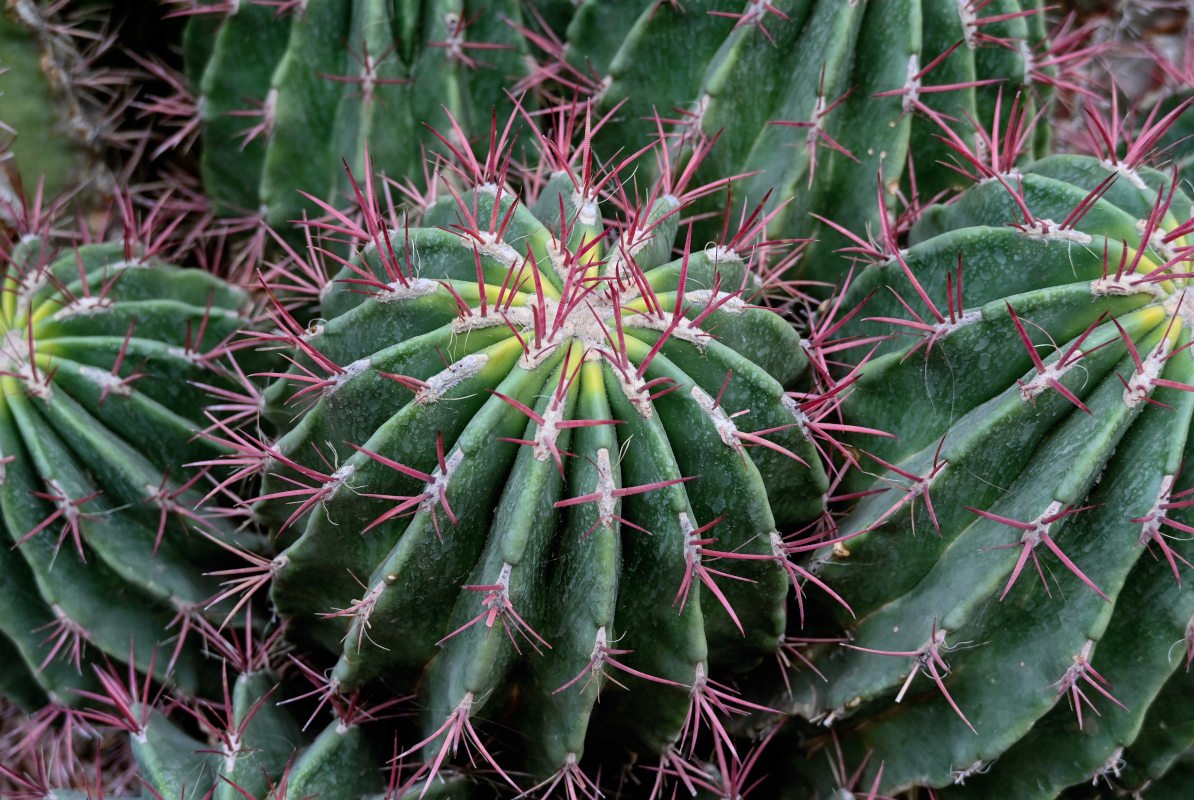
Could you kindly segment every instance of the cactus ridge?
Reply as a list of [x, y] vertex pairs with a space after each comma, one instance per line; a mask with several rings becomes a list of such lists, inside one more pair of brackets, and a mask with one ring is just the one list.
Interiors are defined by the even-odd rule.
[[[843, 333], [867, 338], [884, 329], [902, 332], [881, 342], [842, 407], [846, 415], [902, 434], [865, 445], [880, 466], [880, 480], [841, 525], [845, 546], [818, 556], [819, 575], [855, 611], [849, 646], [830, 648], [814, 662], [829, 684], [807, 682], [799, 710], [832, 721], [849, 754], [871, 749], [885, 763], [884, 792], [920, 785], [948, 787], [942, 795], [1052, 797], [1069, 785], [1120, 774], [1148, 717], [1167, 714], [1160, 699], [1180, 671], [1172, 644], [1185, 641], [1194, 607], [1181, 582], [1192, 555], [1186, 541], [1189, 433], [1194, 397], [1187, 290], [1191, 202], [1163, 173], [1075, 156], [1052, 156], [1011, 172], [996, 173], [949, 204], [928, 209], [911, 232], [907, 249], [895, 249], [859, 274], [844, 303], [871, 298]], [[873, 582], [869, 568], [881, 563], [893, 579]]]
[[371, 0], [311, 0], [280, 11], [265, 3], [193, 4], [185, 45], [203, 130], [202, 171], [208, 194], [222, 212], [262, 218], [277, 227], [313, 209], [299, 191], [327, 199], [349, 189], [340, 166], [344, 158], [358, 175], [363, 173], [366, 145], [379, 169], [397, 180], [422, 174], [426, 148], [437, 142], [427, 126], [446, 130], [449, 118], [458, 120], [469, 130], [483, 130], [494, 112], [504, 114], [512, 107], [502, 89], [522, 72], [520, 36], [504, 19], [519, 20], [521, 4], [508, 0], [479, 7], [454, 0], [425, 4]]
[[[827, 254], [844, 244], [831, 225], [810, 221], [809, 213], [861, 230], [881, 224], [873, 201], [879, 169], [885, 185], [927, 198], [965, 185], [950, 165], [952, 152], [940, 136], [943, 125], [967, 136], [968, 120], [1006, 120], [1010, 104], [999, 105], [1000, 93], [1010, 98], [1022, 87], [1023, 110], [1031, 120], [1048, 103], [1056, 65], [1067, 62], [1047, 39], [1042, 5], [1030, 1], [904, 0], [876, 3], [818, 2], [814, 0], [708, 1], [678, 4], [590, 1], [580, 7], [567, 30], [567, 48], [536, 40], [550, 64], [561, 60], [584, 80], [603, 112], [617, 112], [597, 141], [638, 144], [665, 130], [677, 152], [700, 151], [701, 143], [716, 138], [719, 145], [700, 162], [699, 182], [740, 175], [734, 195], [748, 208], [771, 194], [771, 235], [816, 237], [800, 267], [808, 276], [833, 282], [839, 278], [838, 261]], [[1046, 154], [1046, 126], [1039, 126], [1035, 135], [1007, 142], [1012, 160]], [[554, 101], [567, 104], [571, 93], [559, 92]], [[791, 53], [816, 55], [793, 59]], [[907, 168], [914, 153], [914, 173]]]
[[[659, 190], [639, 206], [618, 185], [631, 160], [593, 171], [587, 149], [566, 155], [543, 145], [556, 171], [526, 206], [496, 177], [428, 208], [422, 226], [386, 231], [371, 211], [361, 226], [344, 216], [332, 226], [356, 233], [361, 249], [323, 294], [323, 318], [303, 328], [278, 303], [279, 338], [293, 346], [295, 368], [267, 390], [268, 414], [290, 429], [275, 443], [256, 512], [294, 537], [272, 584], [276, 606], [340, 654], [329, 685], [348, 692], [376, 677], [420, 673], [428, 738], [407, 753], [425, 749], [431, 774], [463, 740], [507, 777], [474, 728], [474, 720], [510, 712], [519, 720], [531, 773], [576, 787], [586, 734], [599, 694], [632, 690], [606, 704], [649, 749], [664, 753], [680, 739], [693, 705], [719, 692], [709, 674], [746, 669], [776, 650], [784, 630], [786, 587], [804, 574], [790, 561], [782, 527], [821, 515], [827, 479], [798, 401], [788, 394], [807, 364], [798, 335], [776, 314], [746, 302], [763, 249], [752, 244], [764, 221], [757, 216], [727, 245], [670, 253], [685, 199]], [[626, 204], [623, 221], [607, 223], [597, 204], [603, 194]], [[362, 192], [362, 207], [371, 208], [376, 190], [369, 179]]]

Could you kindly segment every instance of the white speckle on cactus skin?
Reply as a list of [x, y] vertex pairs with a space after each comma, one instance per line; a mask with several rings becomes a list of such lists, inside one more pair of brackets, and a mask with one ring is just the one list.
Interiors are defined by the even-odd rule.
[[1018, 226], [1019, 233], [1028, 238], [1035, 238], [1044, 241], [1051, 241], [1055, 240], [1066, 241], [1084, 245], [1090, 244], [1093, 240], [1090, 235], [1070, 228], [1062, 228], [1053, 221], [1048, 219], [1036, 219], [1030, 224]]
[[1164, 290], [1157, 284], [1139, 281], [1133, 276], [1107, 276], [1091, 282], [1091, 294], [1095, 297], [1118, 296], [1126, 296], [1141, 293], [1146, 293], [1158, 298], [1166, 297]]
[[704, 252], [709, 259], [716, 263], [724, 262], [737, 263], [741, 263], [743, 258], [734, 250], [728, 247], [722, 246], [708, 247]]
[[355, 361], [344, 367], [341, 372], [333, 377], [325, 386], [323, 393], [328, 395], [332, 394], [342, 387], [347, 382], [371, 368], [371, 359], [367, 357]]
[[1161, 374], [1165, 361], [1169, 355], [1169, 349], [1167, 339], [1162, 339], [1161, 343], [1146, 355], [1141, 358], [1141, 366], [1134, 371], [1124, 390], [1123, 401], [1128, 407], [1133, 408], [1148, 399], [1156, 380]]
[[542, 422], [538, 424], [533, 447], [533, 455], [536, 460], [543, 462], [553, 457], [559, 458], [557, 444], [561, 428], [561, 423], [565, 421], [566, 408], [559, 395], [555, 395], [548, 404], [542, 416]]
[[[920, 81], [918, 75], [920, 69], [918, 55], [914, 52], [909, 58], [906, 80], [904, 86], [905, 92], [902, 103], [903, 113], [910, 113], [915, 110], [919, 100]], [[894, 127], [896, 123], [892, 120], [889, 124]]]
[[524, 257], [511, 245], [488, 231], [479, 231], [480, 245], [474, 238], [460, 237], [459, 241], [462, 246], [471, 250], [475, 247], [481, 254], [495, 259], [509, 269], [514, 269], [522, 262]]
[[684, 300], [695, 304], [707, 306], [713, 304], [719, 304], [718, 309], [730, 314], [739, 315], [750, 309], [748, 305], [739, 295], [709, 290], [698, 290], [685, 293]]
[[972, 0], [957, 0], [957, 4], [959, 15], [962, 25], [966, 44], [969, 49], [974, 50], [977, 44], [975, 35], [978, 24], [977, 15], [972, 5]]
[[438, 282], [426, 279], [418, 278], [416, 279], [407, 279], [404, 283], [396, 280], [389, 283], [386, 291], [375, 294], [372, 298], [378, 303], [388, 303], [425, 296], [433, 293], [441, 287]]
[[426, 405], [436, 403], [445, 394], [461, 382], [478, 374], [489, 361], [489, 357], [483, 353], [474, 353], [466, 356], [455, 362], [439, 373], [427, 379], [426, 386], [417, 392], [415, 398], [415, 403], [419, 405]]
[[1099, 162], [1110, 171], [1122, 177], [1131, 183], [1134, 187], [1143, 191], [1151, 191], [1143, 180], [1132, 167], [1126, 164], [1112, 161], [1105, 159]]
[[102, 296], [88, 296], [78, 297], [55, 313], [55, 319], [64, 319], [72, 316], [102, 313], [110, 309], [114, 303], [110, 298]]
[[435, 506], [441, 502], [446, 493], [448, 484], [453, 474], [463, 460], [464, 454], [460, 448], [456, 448], [446, 460], [442, 469], [438, 465], [432, 474], [432, 480], [428, 485], [425, 493], [426, 497], [420, 505], [420, 510], [433, 514]]

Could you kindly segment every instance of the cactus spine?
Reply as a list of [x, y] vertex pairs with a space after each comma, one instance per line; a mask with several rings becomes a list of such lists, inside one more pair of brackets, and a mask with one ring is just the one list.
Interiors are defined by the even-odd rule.
[[[555, 172], [525, 204], [504, 184], [504, 141], [483, 165], [467, 151], [460, 156], [475, 187], [427, 209], [422, 227], [387, 231], [371, 212], [362, 226], [343, 218], [331, 226], [358, 239], [363, 251], [324, 292], [322, 318], [309, 329], [279, 312], [280, 337], [293, 347], [297, 369], [267, 392], [277, 419], [294, 423], [277, 444], [253, 451], [270, 456], [258, 515], [300, 535], [280, 556], [272, 593], [278, 608], [341, 653], [330, 685], [349, 691], [378, 676], [410, 680], [421, 671], [430, 772], [463, 740], [482, 750], [474, 720], [510, 713], [519, 721], [526, 769], [577, 786], [588, 780], [578, 769], [591, 716], [612, 712], [648, 749], [666, 753], [699, 724], [708, 699], [726, 693], [710, 676], [745, 669], [776, 650], [784, 631], [786, 586], [799, 575], [778, 527], [820, 515], [826, 479], [799, 403], [786, 393], [806, 368], [800, 339], [778, 315], [750, 304], [758, 220], [720, 247], [670, 252], [684, 200], [659, 188], [640, 206], [619, 189], [632, 160], [597, 173], [587, 148], [570, 155], [541, 142]], [[608, 228], [597, 203], [603, 195], [626, 204]]]
[[819, 556], [820, 574], [854, 609], [849, 645], [829, 648], [816, 663], [828, 683], [811, 677], [795, 707], [830, 723], [854, 760], [873, 747], [870, 773], [882, 761], [884, 792], [919, 785], [947, 787], [940, 796], [1052, 797], [1072, 784], [1121, 777], [1141, 785], [1191, 744], [1184, 733], [1137, 748], [1173, 710], [1166, 699], [1187, 682], [1179, 649], [1189, 639], [1194, 599], [1182, 581], [1192, 553], [1182, 532], [1188, 530], [1190, 425], [1194, 404], [1188, 283], [1191, 201], [1166, 176], [1146, 168], [1073, 156], [1053, 156], [1014, 173], [982, 168], [985, 180], [949, 205], [928, 209], [901, 250], [889, 233], [873, 252], [876, 262], [861, 273], [847, 298], [872, 297], [847, 335], [895, 332], [866, 365], [844, 410], [900, 437], [866, 445], [879, 469], [873, 491], [842, 524], [845, 546]]
[[74, 690], [94, 687], [83, 654], [133, 660], [139, 669], [150, 669], [160, 641], [176, 638], [157, 662], [157, 677], [169, 677], [184, 691], [195, 691], [204, 672], [196, 642], [185, 643], [186, 620], [199, 617], [219, 587], [202, 573], [220, 564], [221, 548], [200, 533], [231, 546], [253, 546], [252, 537], [234, 532], [235, 521], [219, 505], [203, 506], [205, 471], [183, 465], [215, 458], [223, 451], [196, 436], [204, 423], [205, 392], [195, 384], [228, 385], [214, 367], [225, 341], [247, 323], [248, 296], [206, 273], [172, 267], [145, 255], [130, 241], [59, 248], [31, 233], [5, 251], [0, 321], [4, 336], [0, 348], [0, 512], [7, 545], [0, 549], [0, 643], [6, 654], [5, 693], [32, 711], [48, 702], [74, 706], [80, 699]]

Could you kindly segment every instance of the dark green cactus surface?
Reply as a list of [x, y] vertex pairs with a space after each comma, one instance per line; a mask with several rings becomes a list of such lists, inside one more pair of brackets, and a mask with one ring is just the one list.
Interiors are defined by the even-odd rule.
[[185, 633], [219, 589], [218, 579], [203, 575], [223, 562], [215, 538], [230, 546], [251, 544], [219, 502], [201, 504], [210, 487], [201, 468], [182, 465], [215, 459], [225, 451], [196, 435], [205, 425], [206, 392], [200, 385], [227, 386], [214, 363], [226, 341], [248, 323], [249, 297], [205, 272], [176, 268], [136, 254], [136, 248], [119, 242], [56, 249], [44, 239], [27, 235], [3, 254], [3, 293], [0, 297], [0, 512], [6, 544], [0, 548], [0, 646], [5, 666], [0, 673], [4, 694], [32, 711], [48, 702], [73, 706], [81, 699], [73, 690], [94, 688], [93, 676], [84, 659], [127, 661], [171, 679], [182, 692], [195, 691], [204, 669], [197, 638], [185, 642]]
[[[826, 255], [842, 243], [833, 229], [808, 216], [813, 213], [855, 230], [878, 226], [874, 196], [880, 166], [886, 186], [907, 188], [907, 159], [914, 153], [919, 194], [924, 199], [963, 182], [959, 175], [937, 162], [948, 161], [949, 151], [937, 137], [942, 123], [970, 133], [970, 121], [996, 119], [996, 101], [1002, 91], [1004, 114], [1019, 89], [1029, 117], [1049, 95], [1050, 60], [1041, 3], [1031, 0], [885, 0], [881, 2], [847, 2], [843, 0], [699, 0], [682, 3], [592, 0], [581, 5], [567, 30], [567, 47], [561, 55], [599, 99], [599, 109], [615, 114], [599, 141], [640, 146], [659, 133], [656, 116], [677, 149], [695, 151], [716, 136], [717, 144], [703, 160], [699, 176], [704, 182], [747, 174], [733, 189], [738, 202], [750, 208], [770, 195], [770, 209], [779, 209], [769, 228], [776, 235], [820, 238], [813, 249]], [[801, 264], [807, 275], [832, 281], [839, 277], [830, 258], [807, 258]], [[1028, 155], [1043, 155], [1047, 140], [1025, 142]]]
[[785, 599], [797, 572], [779, 530], [822, 514], [827, 480], [799, 403], [788, 394], [808, 365], [800, 338], [780, 316], [749, 303], [754, 289], [756, 223], [722, 245], [672, 252], [683, 201], [659, 190], [647, 204], [617, 208], [607, 223], [597, 200], [633, 171], [629, 163], [597, 179], [563, 164], [525, 205], [499, 184], [486, 182], [427, 209], [421, 227], [386, 231], [372, 215], [362, 229], [345, 219], [335, 227], [361, 241], [361, 253], [324, 292], [321, 318], [304, 327], [279, 311], [279, 339], [292, 345], [295, 368], [266, 393], [274, 415], [290, 432], [261, 452], [270, 462], [257, 512], [298, 539], [276, 559], [273, 598], [279, 610], [340, 653], [330, 684], [346, 692], [380, 676], [394, 686], [417, 682], [425, 719], [427, 760], [432, 770], [463, 741], [478, 745], [473, 721], [509, 717], [498, 740], [530, 774], [575, 782], [591, 715], [618, 720], [621, 745], [662, 753], [704, 724], [699, 710], [719, 689], [709, 676], [729, 676], [774, 653], [785, 630]]
[[860, 443], [872, 491], [840, 525], [849, 540], [817, 557], [820, 574], [852, 607], [848, 644], [827, 647], [814, 662], [826, 680], [808, 673], [791, 706], [831, 727], [851, 766], [869, 756], [866, 786], [882, 765], [882, 791], [890, 793], [915, 785], [938, 786], [937, 797], [1047, 798], [1081, 782], [1136, 789], [1166, 769], [1194, 740], [1189, 694], [1194, 602], [1190, 581], [1194, 383], [1190, 254], [1191, 202], [1165, 174], [1076, 156], [1053, 156], [1015, 172], [984, 169], [984, 180], [949, 205], [927, 209], [904, 250], [888, 237], [850, 288], [845, 308], [867, 301], [845, 335], [890, 335], [864, 366], [843, 411], [899, 437]]
[[[0, 13], [0, 153], [14, 159], [17, 170], [32, 191], [40, 175], [45, 177], [45, 190], [51, 194], [59, 193], [76, 180], [86, 159], [82, 149], [61, 131], [51, 87], [40, 69], [41, 52], [34, 37]], [[14, 187], [8, 186], [8, 176], [0, 176], [0, 201], [11, 204], [15, 196]]]
[[426, 162], [425, 148], [437, 141], [427, 126], [447, 130], [449, 117], [468, 130], [487, 130], [495, 109], [504, 116], [512, 105], [504, 92], [524, 71], [521, 37], [508, 21], [520, 19], [520, 3], [510, 0], [470, 7], [458, 0], [428, 3], [380, 0], [311, 0], [303, 3], [195, 3], [185, 45], [203, 125], [202, 171], [207, 194], [225, 213], [260, 214], [272, 225], [284, 226], [307, 208], [300, 191], [326, 200], [347, 187], [342, 166], [345, 161], [360, 175], [367, 146], [376, 168], [399, 182], [418, 181]]
[[315, 734], [304, 732], [289, 710], [278, 704], [276, 675], [264, 668], [240, 674], [228, 690], [226, 719], [205, 717], [209, 729], [215, 731], [216, 744], [194, 738], [158, 711], [134, 707], [141, 722], [131, 736], [133, 753], [146, 787], [158, 797], [180, 800], [236, 800], [246, 798], [286, 797], [359, 798], [378, 796], [398, 800], [399, 795], [386, 793], [380, 748], [372, 745], [356, 720], [338, 718]]
[[[960, 185], [960, 175], [939, 164], [950, 152], [936, 137], [941, 123], [969, 133], [970, 120], [993, 120], [1001, 92], [1004, 118], [1015, 94], [1030, 117], [1043, 108], [1054, 67], [1040, 0], [888, 0], [877, 2], [795, 0], [697, 0], [680, 4], [653, 0], [590, 0], [575, 7], [559, 1], [414, 4], [379, 0], [314, 0], [300, 4], [220, 4], [194, 18], [186, 47], [203, 121], [203, 170], [207, 191], [227, 212], [258, 213], [275, 226], [297, 218], [306, 205], [299, 191], [326, 199], [346, 188], [340, 166], [344, 159], [360, 175], [367, 144], [377, 170], [423, 191], [424, 147], [436, 144], [428, 126], [446, 131], [449, 114], [467, 137], [486, 133], [494, 107], [505, 117], [511, 90], [528, 109], [591, 106], [607, 117], [597, 136], [600, 151], [637, 150], [665, 132], [677, 161], [699, 155], [701, 183], [742, 175], [733, 192], [736, 207], [751, 208], [768, 198], [773, 236], [818, 237], [826, 254], [842, 243], [835, 230], [809, 215], [820, 215], [856, 231], [878, 223], [873, 199], [879, 167], [888, 186], [909, 188], [908, 155], [915, 152], [917, 185], [923, 198]], [[1047, 136], [1021, 143], [1025, 156], [1043, 155]], [[829, 259], [809, 259], [811, 267], [836, 263]], [[837, 280], [834, 271], [813, 277]]]

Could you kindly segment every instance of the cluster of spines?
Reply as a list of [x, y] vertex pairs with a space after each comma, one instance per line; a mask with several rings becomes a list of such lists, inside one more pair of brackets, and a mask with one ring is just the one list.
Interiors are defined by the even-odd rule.
[[[775, 236], [816, 236], [818, 258], [804, 260], [805, 271], [836, 263], [829, 251], [844, 244], [829, 226], [811, 227], [809, 212], [833, 221], [878, 226], [873, 200], [875, 174], [882, 166], [886, 186], [930, 198], [962, 182], [938, 161], [948, 162], [948, 150], [937, 138], [942, 123], [961, 130], [969, 119], [992, 119], [1000, 89], [1009, 94], [1021, 87], [1031, 115], [1042, 114], [1054, 83], [1071, 86], [1070, 76], [1090, 52], [1083, 45], [1086, 28], [1050, 39], [1039, 3], [959, 1], [874, 3], [760, 2], [652, 3], [586, 3], [579, 8], [563, 36], [525, 28], [524, 33], [543, 54], [539, 71], [528, 80], [546, 95], [545, 104], [567, 105], [581, 97], [615, 118], [597, 141], [633, 147], [664, 131], [677, 159], [716, 138], [719, 144], [702, 162], [700, 181], [742, 175], [734, 191], [738, 204], [751, 208], [770, 194], [768, 211], [777, 211], [768, 230]], [[1030, 155], [1044, 153], [1043, 125], [1027, 145]], [[828, 271], [815, 277], [833, 282], [841, 276]], [[792, 52], [817, 54], [811, 58], [789, 59]]]
[[[463, 744], [477, 764], [510, 776], [474, 721], [497, 713], [508, 700], [503, 675], [519, 660], [530, 673], [518, 701], [567, 705], [552, 713], [513, 706], [529, 737], [551, 717], [559, 745], [526, 760], [546, 791], [593, 789], [579, 764], [591, 706], [602, 686], [657, 682], [660, 709], [634, 714], [635, 702], [622, 703], [649, 746], [665, 754], [661, 773], [715, 780], [691, 760], [698, 730], [712, 730], [724, 781], [744, 779], [743, 762], [721, 725], [720, 715], [764, 710], [708, 678], [710, 669], [739, 669], [782, 647], [784, 587], [817, 580], [795, 560], [819, 537], [785, 539], [758, 492], [770, 488], [775, 515], [791, 522], [823, 514], [824, 475], [813, 435], [831, 440], [843, 427], [831, 420], [837, 391], [816, 385], [788, 394], [807, 350], [777, 316], [751, 310], [752, 268], [772, 247], [752, 244], [768, 221], [758, 213], [722, 245], [672, 259], [670, 243], [686, 199], [657, 190], [644, 205], [619, 184], [633, 158], [599, 169], [589, 149], [538, 140], [553, 170], [524, 207], [506, 186], [509, 140], [495, 127], [489, 156], [482, 161], [464, 144], [451, 142], [456, 173], [446, 197], [425, 209], [421, 227], [388, 229], [370, 172], [358, 190], [356, 216], [331, 210], [310, 228], [352, 243], [357, 258], [334, 257], [339, 275], [318, 290], [324, 314], [311, 328], [298, 322], [281, 294], [274, 298], [275, 331], [262, 341], [290, 346], [293, 364], [261, 398], [268, 416], [290, 432], [275, 441], [227, 427], [214, 433], [239, 451], [232, 461], [265, 476], [256, 511], [295, 543], [275, 560], [253, 559], [240, 586], [252, 593], [272, 577], [278, 607], [301, 616], [297, 628], [343, 653], [327, 684], [330, 692], [351, 691], [376, 674], [407, 674], [438, 653], [423, 684], [430, 697], [425, 739], [401, 755], [424, 753], [432, 775]], [[687, 619], [674, 647], [626, 646], [626, 627], [612, 616], [634, 606], [656, 635]], [[496, 507], [500, 529], [518, 531], [524, 552], [499, 536], [480, 548], [490, 523], [477, 507]], [[707, 473], [724, 476], [740, 498], [727, 497], [709, 483], [695, 496], [684, 488]], [[627, 221], [609, 229], [596, 204], [601, 196], [624, 208]], [[573, 595], [601, 575], [610, 586], [601, 602]], [[661, 460], [673, 448], [702, 459], [680, 469]], [[652, 542], [671, 549], [664, 563], [653, 553], [618, 554]], [[572, 564], [556, 577], [526, 570], [546, 563]], [[619, 565], [647, 569], [641, 579], [618, 578]], [[692, 169], [662, 184], [683, 192]], [[426, 586], [417, 608], [402, 587]], [[525, 484], [526, 492], [497, 493], [506, 480]], [[306, 265], [333, 253], [315, 243]], [[666, 562], [676, 581], [651, 577]], [[808, 492], [790, 477], [808, 471]], [[759, 359], [755, 366], [731, 350], [737, 347]], [[719, 643], [706, 657], [705, 632]], [[486, 479], [460, 479], [480, 469]], [[773, 332], [760, 342], [758, 324]], [[442, 554], [428, 563], [421, 550]]]
[[[236, 532], [245, 515], [223, 497], [207, 498], [210, 469], [183, 465], [217, 456], [221, 450], [198, 438], [206, 399], [201, 382], [218, 391], [227, 387], [221, 360], [231, 340], [248, 321], [252, 305], [247, 295], [208, 274], [166, 265], [141, 240], [130, 204], [120, 204], [128, 223], [125, 241], [64, 244], [47, 235], [49, 220], [36, 205], [13, 216], [19, 227], [3, 249], [4, 293], [0, 303], [2, 404], [0, 408], [0, 503], [7, 546], [3, 547], [3, 645], [7, 655], [4, 694], [36, 715], [29, 725], [45, 734], [57, 724], [68, 734], [98, 686], [92, 667], [109, 658], [171, 682], [183, 694], [201, 690], [208, 670], [193, 634], [213, 625], [220, 611], [210, 606], [219, 584], [201, 573], [220, 564], [220, 545], [258, 548], [256, 537]], [[68, 746], [49, 767], [71, 762]], [[18, 754], [39, 742], [30, 738], [15, 744]]]
[[[958, 784], [958, 796], [1015, 790], [1046, 797], [1091, 776], [1137, 786], [1189, 745], [1181, 736], [1161, 745], [1151, 732], [1185, 678], [1173, 649], [1187, 641], [1192, 607], [1181, 584], [1188, 557], [1188, 478], [1183, 478], [1192, 400], [1188, 304], [1190, 200], [1174, 188], [1174, 178], [1133, 162], [1057, 156], [1020, 168], [986, 159], [955, 138], [950, 146], [982, 182], [948, 205], [926, 209], [902, 243], [887, 227], [880, 243], [855, 241], [874, 264], [859, 274], [842, 305], [867, 301], [843, 329], [849, 338], [878, 343], [843, 409], [847, 416], [901, 432], [901, 439], [876, 439], [865, 446], [879, 478], [842, 525], [843, 547], [816, 557], [817, 572], [855, 611], [850, 643], [826, 650], [814, 662], [829, 684], [806, 672], [810, 694], [796, 708], [833, 726], [856, 760], [870, 747], [885, 764], [884, 787]], [[905, 748], [907, 742], [934, 736], [929, 727], [952, 729], [942, 747]], [[875, 583], [866, 572], [878, 563], [895, 568], [900, 580]], [[890, 704], [899, 704], [878, 723], [851, 731], [853, 724]], [[1064, 598], [1066, 624], [1060, 624], [1055, 610]], [[1043, 750], [1066, 755], [1041, 762]], [[986, 695], [999, 692], [998, 711]]]

